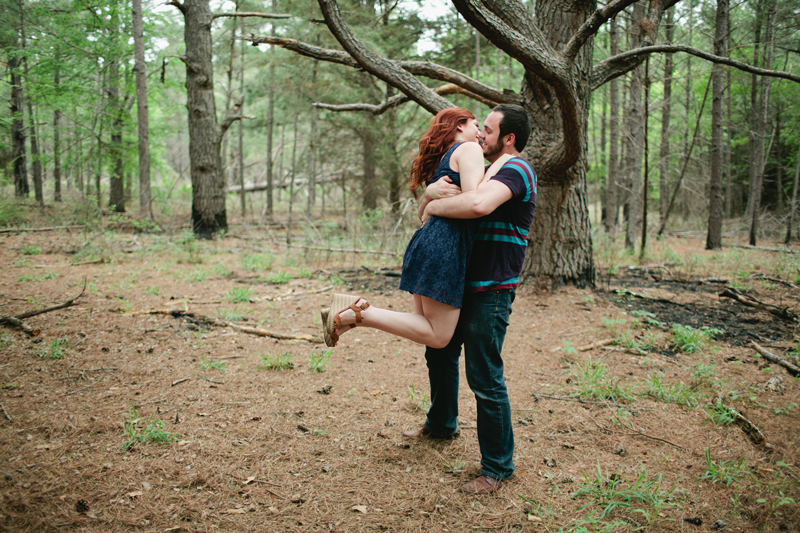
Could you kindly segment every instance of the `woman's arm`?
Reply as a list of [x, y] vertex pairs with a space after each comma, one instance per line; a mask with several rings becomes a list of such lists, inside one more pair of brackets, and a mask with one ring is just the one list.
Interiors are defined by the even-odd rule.
[[487, 169], [485, 174], [479, 184], [479, 187], [489, 181], [492, 177], [496, 175], [503, 166], [507, 162], [514, 157], [510, 154], [503, 154]]

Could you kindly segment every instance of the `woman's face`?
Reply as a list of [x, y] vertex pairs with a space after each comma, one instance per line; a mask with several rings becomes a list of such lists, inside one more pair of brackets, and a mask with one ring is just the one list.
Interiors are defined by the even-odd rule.
[[459, 126], [460, 136], [463, 139], [461, 140], [478, 142], [479, 137], [480, 133], [480, 130], [477, 119], [470, 119], [465, 123], [461, 126]]

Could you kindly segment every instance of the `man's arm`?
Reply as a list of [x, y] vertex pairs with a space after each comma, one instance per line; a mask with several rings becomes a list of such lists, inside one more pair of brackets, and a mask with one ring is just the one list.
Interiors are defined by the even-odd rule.
[[451, 179], [444, 175], [443, 177], [425, 188], [425, 190], [418, 202], [418, 216], [421, 221], [425, 209], [429, 202], [436, 199], [455, 196], [461, 194], [461, 188], [453, 184]]
[[492, 180], [480, 186], [480, 189], [469, 191], [453, 197], [430, 201], [425, 208], [422, 218], [423, 223], [431, 216], [460, 219], [466, 219], [479, 218], [491, 213], [498, 207], [513, 197], [513, 193], [507, 185], [497, 180]]

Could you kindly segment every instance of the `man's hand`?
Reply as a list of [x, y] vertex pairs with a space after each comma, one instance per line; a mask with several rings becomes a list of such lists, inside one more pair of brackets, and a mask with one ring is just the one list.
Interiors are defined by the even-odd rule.
[[455, 196], [461, 193], [461, 189], [456, 185], [454, 185], [449, 177], [445, 176], [430, 185], [426, 189], [425, 194], [431, 200]]

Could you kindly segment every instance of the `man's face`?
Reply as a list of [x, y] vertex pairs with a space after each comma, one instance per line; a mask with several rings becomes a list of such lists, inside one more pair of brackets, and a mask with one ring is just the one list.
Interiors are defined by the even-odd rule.
[[504, 147], [502, 139], [500, 137], [500, 123], [503, 117], [503, 113], [492, 111], [488, 116], [484, 122], [484, 127], [479, 136], [482, 142], [484, 156], [487, 160], [492, 161], [500, 155]]

